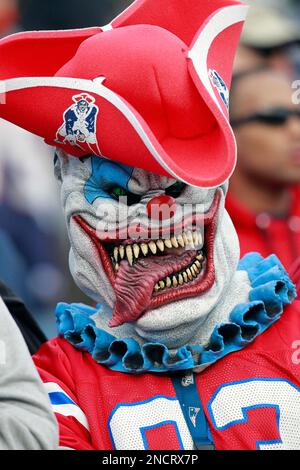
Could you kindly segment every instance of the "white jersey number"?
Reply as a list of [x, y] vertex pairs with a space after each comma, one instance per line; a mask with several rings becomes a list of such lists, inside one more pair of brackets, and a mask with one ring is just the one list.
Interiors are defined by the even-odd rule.
[[215, 429], [222, 430], [240, 423], [248, 421], [247, 411], [255, 408], [272, 407], [276, 409], [278, 431], [281, 438], [280, 440], [269, 441], [265, 442], [257, 441], [257, 448], [264, 450], [276, 450], [274, 449], [287, 450], [300, 449], [300, 437], [299, 433], [300, 425], [300, 396], [299, 389], [291, 383], [282, 379], [253, 379], [249, 380], [227, 384], [219, 388], [210, 401], [208, 407]]
[[150, 433], [159, 430], [159, 437], [155, 438], [158, 444], [164, 442], [164, 432], [167, 432], [171, 425], [177, 443], [181, 449], [189, 450], [193, 450], [193, 443], [179, 403], [176, 398], [169, 398], [162, 396], [158, 396], [143, 402], [118, 405], [112, 412], [109, 422], [109, 426], [110, 432], [115, 449], [120, 450], [140, 450], [151, 449], [147, 437]]

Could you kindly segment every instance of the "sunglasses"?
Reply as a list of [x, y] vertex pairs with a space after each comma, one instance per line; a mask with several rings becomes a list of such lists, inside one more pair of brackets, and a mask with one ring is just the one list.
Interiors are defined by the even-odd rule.
[[288, 120], [292, 117], [298, 117], [300, 120], [300, 108], [294, 110], [286, 108], [272, 108], [265, 111], [260, 112], [244, 117], [231, 120], [231, 126], [235, 127], [249, 123], [259, 122], [265, 124], [272, 126], [281, 126], [286, 124]]

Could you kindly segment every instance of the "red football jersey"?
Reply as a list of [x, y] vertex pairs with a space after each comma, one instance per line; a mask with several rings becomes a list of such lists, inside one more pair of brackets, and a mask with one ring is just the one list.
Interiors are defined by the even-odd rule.
[[260, 214], [256, 214], [252, 212], [239, 201], [234, 198], [229, 191], [226, 200], [226, 208], [233, 222], [240, 241], [241, 258], [246, 254], [250, 252], [257, 252], [266, 257], [273, 253], [277, 255], [280, 260], [288, 271], [295, 261], [300, 255], [300, 186], [296, 185], [290, 192], [291, 202], [289, 213], [284, 217], [276, 217], [266, 213]]
[[[117, 450], [132, 449], [167, 450], [193, 449], [194, 445], [170, 376], [147, 373], [142, 375], [131, 375], [113, 371], [96, 363], [89, 353], [76, 350], [64, 339], [56, 338], [43, 345], [34, 359], [46, 387], [60, 426], [60, 446], [76, 449]], [[216, 449], [300, 449], [300, 302], [295, 302], [285, 310], [280, 319], [245, 349], [228, 355], [196, 376], [196, 385]]]

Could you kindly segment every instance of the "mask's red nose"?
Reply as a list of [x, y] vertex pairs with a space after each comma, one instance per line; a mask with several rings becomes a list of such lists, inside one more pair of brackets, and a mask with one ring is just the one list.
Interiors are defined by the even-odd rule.
[[147, 210], [149, 219], [158, 220], [165, 220], [173, 218], [175, 214], [176, 210], [176, 202], [174, 198], [170, 196], [166, 195], [161, 195], [156, 197], [155, 197], [150, 200], [147, 205]]

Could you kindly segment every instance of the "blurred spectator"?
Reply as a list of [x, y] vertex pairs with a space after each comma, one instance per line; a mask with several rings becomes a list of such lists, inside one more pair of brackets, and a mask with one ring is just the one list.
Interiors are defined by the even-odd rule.
[[300, 253], [300, 117], [299, 105], [292, 104], [292, 94], [291, 83], [285, 76], [265, 68], [237, 75], [233, 81], [231, 100], [231, 119], [238, 146], [238, 164], [230, 183], [229, 195], [227, 199], [227, 208], [237, 229], [241, 244], [241, 254], [251, 251], [258, 251], [264, 256], [274, 253], [278, 255], [288, 269]]
[[58, 445], [58, 431], [55, 417], [51, 409], [47, 393], [31, 359], [30, 355], [21, 334], [11, 316], [1, 297], [0, 298], [0, 322], [1, 326], [0, 359], [1, 372], [0, 377], [0, 420], [1, 424], [0, 439], [0, 450], [49, 450], [56, 449]]
[[300, 31], [297, 22], [293, 22], [287, 15], [287, 10], [284, 14], [276, 8], [266, 5], [266, 6], [250, 2], [250, 7], [241, 39], [241, 44], [238, 51], [234, 68], [236, 74], [250, 69], [254, 66], [264, 63], [275, 70], [283, 72], [290, 75], [296, 75], [300, 70]]
[[15, 27], [19, 18], [19, 13], [18, 9], [17, 0], [0, 0], [0, 37], [4, 36], [10, 33]]
[[11, 315], [14, 320], [19, 328], [22, 334], [28, 349], [31, 355], [35, 354], [40, 347], [46, 340], [45, 336], [40, 329], [37, 324], [31, 316], [23, 302], [4, 284], [0, 281], [0, 296], [5, 304]]
[[253, 48], [247, 46], [241, 43], [238, 47], [235, 59], [234, 66], [234, 74], [244, 73], [250, 70], [258, 68], [260, 66], [266, 66], [266, 59], [259, 53]]
[[[53, 150], [49, 148], [39, 139], [8, 123], [0, 121], [0, 247], [1, 253], [0, 276], [25, 302], [50, 336], [56, 332], [52, 318], [52, 311], [66, 285], [64, 281], [60, 259], [62, 230], [63, 222], [60, 217], [60, 209], [58, 189], [53, 176]], [[52, 323], [54, 328], [49, 328]]]

